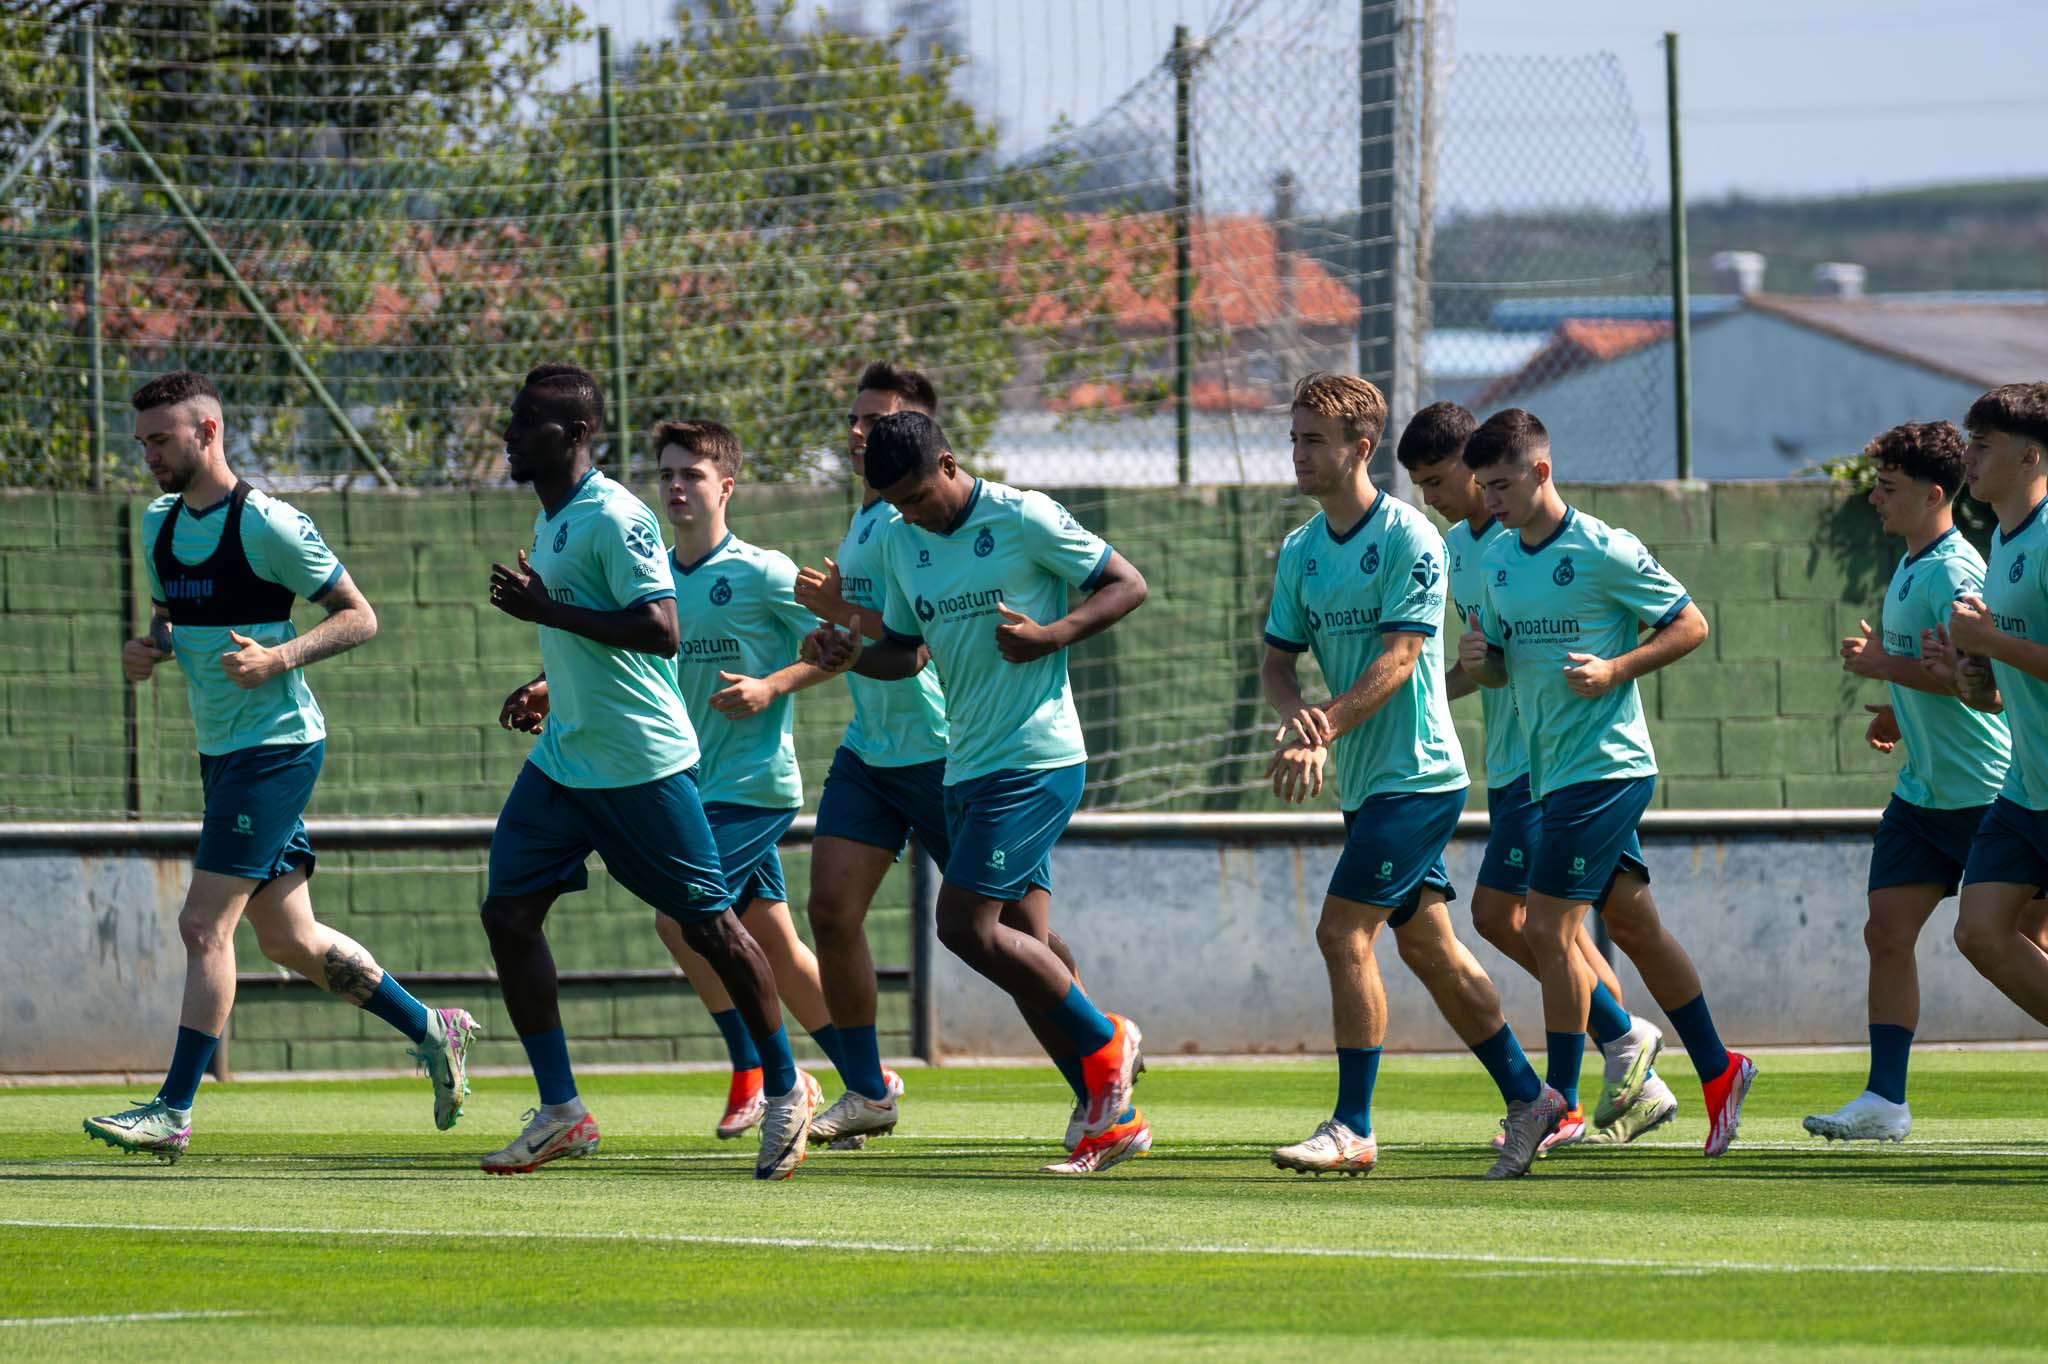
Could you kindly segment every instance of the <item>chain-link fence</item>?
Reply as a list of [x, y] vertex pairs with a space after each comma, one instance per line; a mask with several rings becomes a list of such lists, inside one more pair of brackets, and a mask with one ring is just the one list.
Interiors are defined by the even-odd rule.
[[[504, 486], [497, 426], [520, 373], [539, 359], [574, 357], [605, 377], [613, 425], [601, 457], [629, 481], [646, 477], [642, 431], [658, 417], [710, 416], [740, 431], [753, 461], [733, 514], [740, 535], [812, 563], [836, 541], [847, 510], [837, 457], [851, 377], [877, 356], [914, 362], [938, 381], [948, 433], [980, 468], [1059, 493], [1149, 575], [1154, 596], [1141, 614], [1075, 653], [1075, 689], [1089, 728], [1094, 808], [1234, 808], [1258, 803], [1267, 725], [1256, 682], [1258, 632], [1278, 539], [1308, 512], [1287, 486], [1285, 395], [1306, 369], [1361, 369], [1386, 383], [1399, 418], [1434, 397], [1563, 411], [1562, 380], [1586, 387], [1616, 459], [1574, 476], [1663, 477], [1668, 441], [1646, 428], [1655, 375], [1596, 343], [1665, 289], [1638, 121], [1610, 61], [1446, 60], [1440, 17], [1427, 1], [1242, 0], [1202, 30], [1150, 34], [1152, 69], [1080, 120], [1020, 148], [972, 100], [949, 5], [920, 5], [914, 35], [861, 28], [857, 14], [686, 4], [678, 27], [600, 58], [590, 25], [562, 2], [102, 6], [90, 65], [77, 26], [1, 16], [0, 340], [11, 396], [0, 412], [0, 483], [140, 492], [126, 397], [149, 374], [181, 366], [210, 372], [225, 392], [236, 467], [312, 511], [384, 618], [383, 636], [313, 676], [335, 728], [327, 813], [489, 813], [522, 756], [493, 725], [499, 700], [532, 663], [531, 633], [482, 606], [484, 570], [526, 541], [531, 496]], [[0, 767], [11, 815], [190, 812], [190, 726], [168, 680], [131, 701], [112, 655], [139, 615], [134, 506], [15, 496], [0, 501], [10, 713]], [[800, 748], [815, 783], [835, 741], [844, 703], [822, 688], [803, 697]], [[1059, 37], [1054, 62], [1104, 37], [1084, 26]]]

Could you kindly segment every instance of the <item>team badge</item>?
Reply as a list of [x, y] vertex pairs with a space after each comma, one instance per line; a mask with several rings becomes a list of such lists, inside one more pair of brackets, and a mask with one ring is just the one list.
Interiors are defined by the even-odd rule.
[[875, 523], [871, 521], [864, 525], [857, 538], [856, 544], [866, 544], [873, 531]]
[[1907, 600], [1911, 587], [1912, 581], [1910, 576], [1902, 580], [1898, 594], [1898, 600], [1903, 603]]
[[2019, 583], [2024, 575], [2026, 557], [2023, 552], [2015, 558], [2008, 575], [2008, 581], [2015, 584]]
[[986, 558], [992, 553], [995, 547], [995, 542], [991, 528], [984, 526], [980, 531], [973, 543], [973, 553], [978, 557]]
[[714, 582], [708, 594], [710, 601], [715, 605], [723, 606], [731, 601], [733, 593], [729, 579], [721, 574]]
[[1553, 571], [1552, 577], [1555, 584], [1559, 586], [1566, 586], [1574, 581], [1576, 574], [1575, 568], [1569, 556], [1564, 556]]
[[1360, 566], [1363, 573], [1367, 576], [1375, 575], [1379, 566], [1380, 558], [1379, 546], [1376, 542], [1368, 546], [1361, 557]]
[[568, 535], [568, 527], [565, 523], [558, 531], [552, 543], [554, 553], [560, 553], [564, 550]]

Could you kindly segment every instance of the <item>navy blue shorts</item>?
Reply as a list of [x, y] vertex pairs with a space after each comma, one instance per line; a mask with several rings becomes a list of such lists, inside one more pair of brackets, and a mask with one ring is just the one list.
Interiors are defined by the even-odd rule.
[[616, 788], [572, 788], [555, 782], [530, 761], [522, 769], [498, 819], [489, 854], [488, 895], [495, 898], [527, 895], [549, 890], [564, 893], [585, 889], [589, 881], [585, 860], [593, 850], [601, 856], [609, 873], [641, 900], [682, 923], [718, 915], [729, 904], [716, 843], [691, 776], [682, 772], [648, 783]]
[[301, 819], [324, 762], [324, 740], [305, 745], [263, 745], [216, 755], [199, 755], [205, 810], [194, 862], [195, 869], [267, 882], [303, 864], [311, 875], [316, 860]]
[[951, 842], [947, 826], [944, 759], [895, 767], [873, 767], [843, 745], [835, 752], [816, 810], [816, 837], [834, 837], [885, 849], [900, 856], [911, 834], [940, 867], [947, 865]]
[[1437, 889], [1448, 900], [1456, 898], [1442, 857], [1465, 806], [1466, 790], [1432, 793], [1391, 793], [1367, 798], [1355, 809], [1343, 812], [1347, 841], [1327, 888], [1329, 896], [1395, 910], [1386, 922], [1395, 929], [1404, 925], [1418, 910], [1424, 888]]
[[1983, 806], [1946, 810], [1924, 808], [1895, 796], [1890, 799], [1874, 837], [1867, 887], [1869, 893], [1896, 886], [1931, 885], [1940, 887], [1944, 897], [1957, 892], [1973, 839], [1991, 807]]
[[1649, 776], [1577, 783], [1549, 792], [1541, 801], [1540, 837], [1531, 861], [1530, 890], [1562, 900], [1593, 904], [1604, 901], [1614, 879], [1625, 870], [1649, 878], [1636, 828], [1654, 793], [1655, 778]]
[[1004, 901], [1020, 899], [1032, 886], [1052, 890], [1051, 851], [1083, 797], [1085, 762], [1060, 768], [1003, 770], [944, 787], [950, 853], [943, 869], [946, 883]]
[[754, 901], [786, 902], [787, 894], [777, 844], [797, 816], [796, 808], [766, 808], [730, 803], [706, 803], [703, 808], [717, 846], [724, 882], [732, 891], [731, 907], [740, 914]]
[[1506, 785], [1488, 790], [1489, 837], [1476, 880], [1478, 884], [1519, 898], [1525, 896], [1529, 888], [1530, 866], [1541, 831], [1541, 808], [1531, 797], [1529, 779], [1526, 773]]
[[1965, 887], [1979, 883], [2007, 883], [2034, 887], [2037, 891], [2048, 887], [2048, 812], [2036, 812], [2001, 795], [1991, 804], [1969, 847], [1962, 883]]

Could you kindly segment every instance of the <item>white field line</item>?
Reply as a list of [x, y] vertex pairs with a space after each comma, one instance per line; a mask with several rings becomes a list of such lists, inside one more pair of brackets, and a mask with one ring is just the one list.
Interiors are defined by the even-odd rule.
[[336, 1227], [289, 1225], [126, 1223], [0, 1218], [0, 1227], [195, 1234], [661, 1244], [945, 1255], [1068, 1254], [1224, 1255], [1569, 1268], [1595, 1268], [1666, 1273], [1725, 1272], [1958, 1275], [2038, 1275], [2048, 1258], [2026, 1265], [1855, 1263], [1809, 1263], [1726, 1260], [1685, 1261], [1610, 1257], [1413, 1250], [1364, 1247], [1272, 1246], [1213, 1243], [1116, 1245], [1100, 1243], [1017, 1246], [870, 1241], [812, 1237], [747, 1236], [630, 1231]]
[[239, 1318], [267, 1315], [252, 1311], [221, 1310], [189, 1311], [36, 1317], [0, 1318], [0, 1328], [11, 1327], [59, 1326], [166, 1322], [205, 1319]]

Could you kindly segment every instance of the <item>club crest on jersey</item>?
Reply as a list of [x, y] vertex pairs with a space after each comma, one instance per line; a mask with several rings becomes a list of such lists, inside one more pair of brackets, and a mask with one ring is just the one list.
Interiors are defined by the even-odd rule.
[[2019, 583], [2024, 575], [2026, 556], [2023, 552], [2016, 557], [2008, 573], [2008, 581], [2015, 584]]
[[1552, 576], [1554, 583], [1559, 586], [1565, 586], [1574, 581], [1576, 574], [1575, 568], [1569, 556], [1562, 558], [1553, 571]]
[[1906, 577], [1901, 583], [1898, 594], [1898, 601], [1905, 602], [1908, 598], [1912, 582], [1911, 577]]
[[565, 523], [558, 531], [552, 543], [552, 548], [555, 553], [560, 553], [564, 550], [568, 535], [568, 527]]
[[[655, 557], [659, 548], [659, 541], [650, 527], [641, 523], [635, 523], [626, 528], [625, 537], [628, 546], [638, 557], [651, 558]], [[559, 536], [556, 548], [561, 548]]]
[[733, 594], [731, 585], [728, 577], [721, 575], [714, 582], [708, 594], [709, 600], [715, 605], [723, 606], [730, 602]]
[[1425, 589], [1433, 588], [1439, 580], [1440, 571], [1432, 553], [1425, 552], [1417, 561], [1411, 571], [1411, 576], [1417, 585]]
[[1379, 544], [1375, 542], [1367, 547], [1361, 557], [1360, 567], [1364, 575], [1369, 576], [1376, 574], [1380, 561], [1380, 555]]
[[986, 558], [992, 553], [995, 547], [995, 542], [991, 528], [984, 526], [980, 531], [973, 543], [973, 553], [978, 557]]
[[875, 523], [870, 520], [861, 530], [855, 543], [864, 545], [868, 540], [874, 529]]
[[915, 597], [914, 604], [915, 612], [921, 621], [930, 622], [935, 618], [936, 612], [933, 604], [921, 595]]

